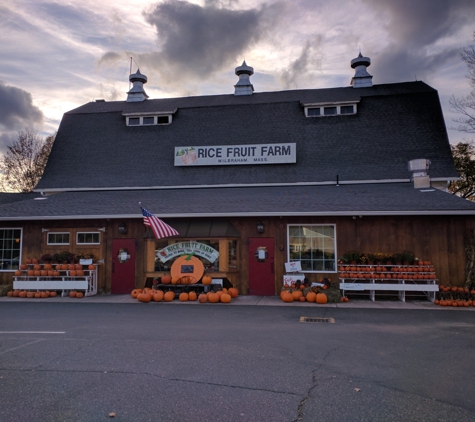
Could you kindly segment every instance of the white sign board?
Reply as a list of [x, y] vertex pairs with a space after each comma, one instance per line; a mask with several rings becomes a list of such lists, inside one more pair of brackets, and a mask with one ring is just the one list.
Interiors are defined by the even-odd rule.
[[294, 262], [289, 262], [285, 263], [285, 268], [286, 272], [299, 272], [302, 270], [301, 267], [301, 262], [299, 261], [292, 261]]
[[202, 257], [206, 259], [212, 263], [218, 259], [219, 255], [219, 251], [216, 250], [208, 245], [199, 242], [191, 241], [186, 242], [178, 242], [170, 245], [156, 252], [158, 258], [164, 263], [173, 258], [179, 256], [187, 254], [194, 254]]
[[223, 165], [235, 165], [268, 164], [296, 163], [296, 143], [280, 143], [278, 144], [261, 144], [239, 145], [203, 146], [187, 146], [175, 147], [174, 156], [174, 166], [200, 166]]
[[284, 287], [289, 287], [294, 283], [298, 281], [302, 282], [305, 278], [305, 275], [284, 275], [283, 278], [283, 283]]

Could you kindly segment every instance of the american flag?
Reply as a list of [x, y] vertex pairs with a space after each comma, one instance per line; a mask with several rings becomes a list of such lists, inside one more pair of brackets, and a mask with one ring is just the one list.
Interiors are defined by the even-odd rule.
[[159, 239], [176, 235], [180, 235], [177, 231], [154, 215], [143, 207], [140, 208], [142, 212], [145, 226], [150, 226], [156, 238]]

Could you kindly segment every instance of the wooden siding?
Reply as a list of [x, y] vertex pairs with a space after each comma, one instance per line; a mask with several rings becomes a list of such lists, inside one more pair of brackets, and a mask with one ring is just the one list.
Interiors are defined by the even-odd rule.
[[[350, 217], [280, 217], [231, 218], [230, 221], [241, 234], [238, 245], [238, 272], [219, 272], [219, 277], [226, 276], [242, 295], [248, 292], [248, 238], [263, 237], [274, 237], [275, 255], [275, 289], [277, 294], [281, 290], [284, 271], [284, 264], [287, 260], [287, 224], [334, 224], [336, 228], [337, 246], [337, 257], [350, 250], [387, 253], [409, 250], [422, 260], [431, 260], [441, 284], [463, 285], [465, 275], [466, 255], [464, 249], [464, 232], [475, 227], [474, 217], [458, 216], [412, 216], [364, 217], [354, 219]], [[111, 286], [111, 256], [112, 240], [118, 238], [130, 238], [136, 240], [136, 287], [144, 286], [146, 275], [152, 268], [150, 262], [153, 258], [153, 248], [146, 248], [147, 243], [155, 244], [141, 219], [105, 220], [22, 222], [3, 222], [0, 227], [23, 227], [22, 252], [22, 260], [32, 257], [39, 257], [47, 251], [46, 238], [42, 228], [69, 231], [94, 231], [105, 226], [100, 247], [100, 254], [94, 252], [96, 256], [104, 259], [104, 265], [99, 265], [99, 291], [110, 292]], [[316, 281], [321, 277], [326, 276], [336, 280], [337, 273], [307, 273], [309, 281]], [[13, 272], [0, 272], [0, 283], [11, 284]], [[257, 233], [256, 224], [259, 219], [264, 223], [265, 232], [261, 234]], [[128, 233], [121, 235], [117, 227], [124, 222], [128, 225]], [[60, 250], [78, 251], [72, 246]]]

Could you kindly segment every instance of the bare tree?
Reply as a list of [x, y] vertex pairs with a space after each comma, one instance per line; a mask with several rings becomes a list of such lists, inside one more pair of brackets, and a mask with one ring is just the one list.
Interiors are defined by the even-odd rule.
[[460, 179], [451, 183], [449, 187], [449, 191], [463, 198], [475, 201], [475, 145], [471, 142], [459, 142], [460, 143], [451, 146], [451, 148], [455, 166], [460, 175]]
[[[466, 97], [457, 98], [453, 95], [449, 101], [451, 111], [460, 115], [461, 116], [452, 120], [460, 125], [454, 129], [469, 133], [475, 133], [475, 43], [464, 48], [462, 48], [461, 53], [462, 60], [466, 63], [468, 70], [467, 78], [472, 90]], [[475, 31], [473, 37], [475, 42]]]
[[18, 138], [13, 145], [7, 147], [7, 151], [0, 163], [0, 169], [2, 173], [2, 180], [3, 190], [7, 191], [22, 192], [31, 192], [40, 180], [44, 170], [55, 139], [56, 133], [47, 137], [45, 139], [38, 135], [38, 133], [30, 130], [26, 130], [19, 132]]

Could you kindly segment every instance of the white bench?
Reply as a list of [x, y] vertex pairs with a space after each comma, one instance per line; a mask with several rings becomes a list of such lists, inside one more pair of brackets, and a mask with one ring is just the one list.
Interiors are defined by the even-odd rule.
[[76, 277], [65, 277], [53, 279], [47, 277], [15, 276], [13, 282], [13, 288], [20, 290], [61, 290], [64, 297], [66, 290], [85, 290], [85, 296], [89, 296], [97, 294], [97, 280], [94, 270], [90, 276]]
[[345, 282], [345, 279], [341, 279], [340, 288], [345, 296], [345, 291], [369, 291], [370, 300], [375, 301], [375, 291], [397, 291], [399, 300], [405, 303], [405, 292], [424, 292], [432, 303], [435, 299], [435, 292], [439, 291], [439, 287], [436, 283], [437, 280], [433, 279], [428, 279], [424, 285], [424, 283], [418, 284], [411, 280], [398, 280], [397, 284], [375, 282], [375, 280], [368, 280], [364, 282], [360, 280], [355, 280], [351, 282]]

